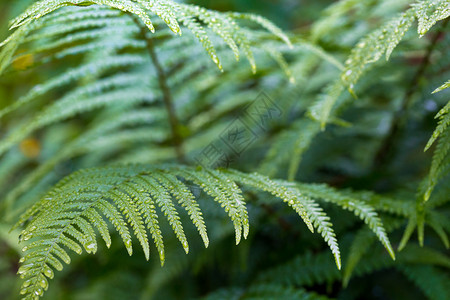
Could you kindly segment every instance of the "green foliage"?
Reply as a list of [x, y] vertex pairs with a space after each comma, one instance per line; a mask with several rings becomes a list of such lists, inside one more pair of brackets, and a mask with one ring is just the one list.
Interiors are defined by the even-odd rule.
[[[17, 11], [31, 5], [9, 23], [12, 32], [0, 46], [0, 255], [0, 273], [10, 291], [0, 283], [0, 298], [15, 298], [20, 293], [25, 299], [52, 298], [91, 299], [151, 298], [160, 299], [198, 298], [213, 299], [379, 299], [375, 286], [382, 291], [382, 298], [448, 299], [449, 241], [450, 104], [448, 97], [450, 58], [448, 54], [450, 1], [369, 1], [341, 0], [330, 5], [325, 1], [305, 1], [301, 8], [287, 1], [274, 5], [273, 11], [282, 11], [292, 19], [305, 20], [284, 31], [257, 13], [232, 12], [236, 1], [192, 4], [188, 1], [154, 0], [22, 0], [12, 6]], [[23, 280], [21, 288], [10, 272], [15, 268]], [[261, 2], [247, 1], [249, 7], [265, 7]], [[244, 131], [251, 137], [244, 141], [239, 131]], [[411, 239], [417, 228], [418, 245]], [[160, 262], [149, 256], [156, 250]], [[242, 55], [251, 64], [240, 63]], [[49, 279], [56, 281], [49, 290]], [[122, 242], [130, 257], [124, 255]]]

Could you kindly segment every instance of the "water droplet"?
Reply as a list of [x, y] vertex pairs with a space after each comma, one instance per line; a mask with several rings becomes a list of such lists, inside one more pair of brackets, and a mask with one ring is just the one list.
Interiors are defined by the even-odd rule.
[[84, 247], [86, 251], [86, 252], [90, 253], [94, 253], [96, 250], [96, 243], [94, 242], [89, 242], [91, 243], [86, 243], [85, 242]]
[[24, 274], [30, 270], [32, 268], [34, 264], [33, 263], [29, 263], [31, 264], [28, 264], [21, 266], [18, 270], [17, 274]]
[[43, 289], [39, 288], [37, 288], [34, 293], [34, 294], [38, 296], [42, 296], [43, 294]]
[[26, 232], [22, 237], [23, 240], [26, 241], [32, 238], [33, 236], [33, 234], [29, 232]]
[[43, 272], [43, 274], [47, 277], [51, 279], [54, 277], [54, 273], [52, 269], [50, 267], [46, 266], [45, 267], [45, 268]]
[[22, 287], [25, 288], [31, 285], [31, 279], [26, 280], [23, 284]]
[[40, 280], [39, 281], [39, 285], [45, 290], [49, 289], [48, 288], [48, 282], [46, 278], [42, 276]]

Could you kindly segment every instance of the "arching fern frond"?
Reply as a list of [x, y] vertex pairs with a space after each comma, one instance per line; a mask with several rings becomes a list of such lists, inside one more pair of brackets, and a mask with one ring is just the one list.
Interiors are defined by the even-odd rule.
[[441, 109], [435, 117], [435, 119], [439, 120], [437, 128], [436, 128], [427, 144], [425, 148], [426, 152], [439, 137], [450, 125], [450, 101], [449, 101], [446, 106]]
[[[206, 247], [209, 242], [203, 217], [194, 196], [180, 178], [192, 182], [201, 188], [225, 209], [234, 224], [237, 244], [242, 237], [247, 238], [249, 230], [249, 223], [245, 202], [236, 182], [257, 190], [266, 191], [285, 201], [301, 215], [310, 229], [313, 229], [308, 214], [312, 217], [314, 223], [333, 244], [334, 234], [327, 232], [327, 220], [313, 204], [300, 197], [300, 193], [259, 175], [248, 175], [235, 171], [199, 170], [187, 167], [175, 166], [166, 166], [132, 165], [81, 170], [67, 177], [60, 182], [40, 201], [21, 217], [17, 226], [24, 222], [28, 222], [21, 236], [22, 241], [31, 241], [22, 249], [26, 252], [22, 260], [23, 264], [19, 270], [19, 274], [26, 279], [22, 292], [26, 295], [42, 295], [47, 286], [41, 283], [53, 276], [52, 268], [59, 270], [63, 268], [61, 261], [71, 263], [67, 250], [72, 250], [80, 254], [83, 248], [87, 253], [96, 253], [97, 245], [95, 230], [99, 232], [108, 247], [112, 244], [106, 220], [112, 223], [122, 239], [129, 254], [132, 255], [132, 239], [129, 226], [140, 243], [148, 260], [150, 254], [148, 229], [158, 249], [161, 263], [165, 261], [163, 238], [159, 225], [157, 208], [164, 214], [185, 251], [189, 252], [188, 243], [180, 219], [172, 198], [177, 199], [178, 203], [186, 210], [201, 236]], [[309, 209], [314, 210], [313, 214], [306, 213]]]
[[441, 86], [434, 90], [433, 93], [433, 94], [441, 91], [445, 89], [450, 88], [450, 80], [448, 81]]
[[333, 203], [347, 210], [351, 211], [368, 225], [369, 227], [375, 234], [391, 256], [391, 258], [395, 260], [395, 254], [388, 238], [386, 232], [378, 215], [372, 206], [351, 196], [341, 193], [334, 189], [325, 185], [303, 184], [298, 184], [297, 187], [305, 194], [313, 198], [318, 198], [324, 200], [324, 201]]
[[251, 48], [251, 43], [236, 21], [244, 19], [249, 20], [261, 26], [277, 36], [291, 46], [289, 39], [278, 27], [263, 17], [243, 14], [221, 13], [193, 5], [178, 3], [168, 0], [161, 1], [101, 0], [88, 1], [84, 0], [41, 0], [32, 5], [23, 13], [11, 21], [11, 29], [20, 28], [7, 39], [0, 46], [9, 45], [0, 54], [1, 61], [0, 72], [2, 71], [17, 48], [23, 41], [29, 31], [42, 27], [44, 22], [33, 24], [38, 20], [63, 7], [70, 6], [90, 6], [95, 4], [109, 7], [136, 16], [146, 25], [151, 32], [155, 32], [154, 22], [151, 21], [151, 16], [156, 15], [175, 33], [181, 35], [181, 24], [191, 31], [209, 54], [214, 63], [222, 70], [222, 66], [212, 42], [204, 28], [206, 26], [223, 39], [233, 52], [236, 58], [239, 59], [241, 50], [250, 62], [253, 71], [256, 72], [256, 65]]
[[433, 156], [430, 172], [427, 179], [427, 186], [423, 195], [425, 202], [429, 199], [431, 194], [441, 178], [445, 177], [449, 173], [450, 159], [450, 131], [448, 127], [450, 126], [450, 100], [446, 106], [439, 111], [435, 118], [439, 119], [438, 125], [429, 141], [428, 142], [425, 151], [429, 149], [436, 139], [440, 138]]
[[387, 60], [413, 23], [415, 19], [419, 20], [418, 33], [423, 36], [437, 21], [448, 18], [450, 9], [450, 2], [446, 0], [439, 1], [421, 1], [373, 32], [361, 39], [353, 49], [345, 64], [345, 67], [341, 74], [341, 78], [334, 83], [326, 92], [326, 96], [320, 98], [314, 106], [312, 106], [309, 112], [310, 116], [321, 123], [322, 129], [328, 123], [336, 104], [344, 89], [341, 86], [346, 86], [352, 95], [354, 87], [366, 70], [367, 66], [376, 62], [385, 54]]
[[421, 1], [413, 5], [414, 10], [418, 21], [418, 33], [422, 36], [426, 34], [430, 29], [434, 25], [439, 21], [445, 19], [450, 16], [450, 1], [446, 0], [435, 0], [433, 1]]

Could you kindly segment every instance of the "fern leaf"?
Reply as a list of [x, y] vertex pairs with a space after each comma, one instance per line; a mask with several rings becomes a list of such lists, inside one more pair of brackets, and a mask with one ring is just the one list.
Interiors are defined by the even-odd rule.
[[450, 279], [447, 272], [444, 272], [435, 267], [428, 265], [423, 266], [419, 265], [403, 265], [396, 267], [407, 277], [416, 284], [427, 297], [428, 299], [437, 300], [442, 300], [450, 298], [450, 289], [448, 283]]
[[180, 16], [180, 20], [193, 34], [202, 44], [203, 48], [207, 51], [213, 61], [221, 71], [223, 71], [223, 67], [221, 62], [218, 56], [215, 48], [212, 42], [203, 27], [195, 21], [193, 17], [186, 14]]
[[[185, 170], [181, 170], [178, 174], [193, 182], [198, 185], [208, 194], [224, 207], [230, 218], [233, 222], [235, 228], [236, 240], [236, 244], [239, 244], [242, 236], [242, 232], [243, 220], [241, 219], [241, 215], [238, 211], [238, 206], [243, 204], [235, 201], [230, 196], [222, 182], [221, 182], [215, 177], [208, 173], [201, 172], [193, 174], [189, 172], [185, 172]], [[248, 220], [245, 221], [248, 223]]]
[[391, 256], [391, 258], [395, 260], [395, 255], [382, 223], [375, 210], [367, 204], [359, 200], [339, 193], [335, 190], [324, 185], [313, 185], [299, 184], [298, 188], [311, 197], [316, 197], [328, 202], [335, 203], [343, 208], [354, 212], [356, 216], [363, 220], [375, 234]]
[[155, 30], [153, 25], [147, 13], [140, 3], [138, 3], [128, 0], [89, 0], [90, 1], [82, 0], [41, 0], [29, 7], [24, 13], [12, 20], [10, 28], [11, 29], [22, 26], [36, 19], [38, 19], [62, 7], [73, 5], [90, 5], [95, 4], [102, 5], [106, 5], [124, 12], [129, 12], [139, 17], [153, 33]]
[[223, 39], [233, 52], [236, 60], [239, 60], [240, 55], [238, 46], [233, 38], [232, 34], [229, 30], [229, 27], [220, 16], [218, 13], [212, 12], [198, 6], [186, 6], [185, 8], [187, 13], [188, 13], [192, 16], [197, 18], [203, 22], [208, 25], [211, 30]]
[[343, 281], [342, 283], [344, 287], [347, 287], [353, 272], [358, 263], [360, 262], [364, 254], [366, 254], [370, 249], [374, 241], [374, 237], [367, 229], [362, 229], [357, 232], [350, 248], [350, 251], [347, 257], [346, 264], [344, 270], [343, 277]]
[[170, 174], [161, 174], [158, 178], [161, 184], [165, 186], [178, 201], [187, 211], [192, 221], [196, 227], [203, 240], [205, 247], [208, 247], [209, 243], [209, 240], [204, 220], [198, 204], [195, 200], [195, 196], [189, 191], [185, 184], [180, 181], [174, 176]]
[[436, 2], [422, 1], [412, 7], [362, 39], [357, 44], [353, 49], [345, 64], [345, 67], [341, 74], [341, 80], [334, 83], [327, 88], [325, 96], [321, 96], [314, 106], [309, 111], [310, 116], [321, 123], [323, 129], [331, 117], [332, 112], [343, 90], [342, 85], [348, 88], [350, 93], [354, 94], [353, 90], [355, 85], [364, 73], [368, 65], [377, 62], [384, 54], [388, 60], [395, 48], [412, 25], [415, 19], [419, 19], [419, 34], [425, 34], [436, 22], [449, 16], [449, 7], [450, 3], [446, 0], [441, 0]]
[[0, 154], [2, 154], [12, 146], [24, 138], [33, 131], [61, 120], [65, 119], [81, 112], [84, 112], [116, 102], [116, 103], [127, 99], [129, 103], [146, 102], [154, 102], [148, 98], [152, 94], [152, 89], [142, 89], [138, 90], [134, 89], [122, 89], [118, 91], [106, 92], [96, 97], [89, 96], [85, 98], [74, 98], [75, 95], [67, 95], [67, 98], [55, 103], [36, 116], [33, 120], [20, 128], [17, 128], [11, 135], [0, 142]]
[[275, 196], [284, 200], [289, 206], [293, 207], [296, 211], [301, 217], [311, 232], [314, 232], [314, 228], [302, 203], [302, 198], [299, 199], [298, 196], [284, 186], [283, 185], [279, 185], [269, 179], [269, 178], [256, 173], [252, 174], [246, 174], [233, 170], [226, 170], [226, 172], [234, 178], [234, 180], [253, 187], [270, 193]]
[[128, 222], [133, 229], [135, 235], [139, 241], [143, 249], [146, 259], [149, 260], [150, 252], [148, 241], [147, 232], [146, 234], [144, 223], [142, 219], [141, 214], [135, 204], [140, 196], [133, 187], [127, 182], [118, 186], [107, 195], [108, 198], [117, 199], [116, 202], [117, 206], [121, 212], [126, 218]]
[[433, 94], [441, 91], [445, 89], [450, 88], [450, 80], [448, 81], [441, 86], [437, 88], [432, 92]]
[[53, 276], [52, 267], [60, 271], [63, 267], [62, 262], [71, 263], [66, 248], [81, 254], [82, 249], [89, 253], [96, 253], [97, 247], [95, 228], [99, 233], [109, 248], [111, 239], [105, 218], [110, 221], [121, 237], [130, 255], [132, 254], [132, 240], [129, 226], [140, 243], [147, 258], [150, 253], [146, 228], [149, 230], [158, 249], [162, 265], [165, 259], [163, 240], [155, 207], [157, 205], [168, 220], [173, 230], [187, 252], [188, 248], [187, 240], [179, 217], [174, 205], [172, 197], [184, 206], [192, 221], [203, 239], [205, 246], [209, 243], [203, 218], [193, 195], [177, 176], [193, 182], [198, 185], [227, 211], [235, 227], [236, 243], [242, 236], [247, 237], [249, 230], [248, 215], [243, 198], [236, 182], [257, 190], [266, 191], [284, 200], [301, 216], [312, 232], [314, 225], [329, 245], [339, 267], [340, 263], [339, 249], [329, 219], [317, 204], [303, 196], [298, 190], [291, 186], [285, 187], [286, 183], [274, 181], [257, 174], [246, 174], [231, 170], [204, 170], [178, 166], [164, 166], [135, 165], [131, 166], [117, 166], [83, 170], [77, 172], [60, 181], [45, 197], [20, 218], [18, 226], [25, 221], [28, 222], [21, 236], [21, 241], [31, 241], [22, 249], [27, 252], [21, 260], [23, 264], [19, 272], [26, 281], [22, 289], [25, 295], [42, 295], [43, 291], [39, 282], [44, 278]]
[[153, 12], [160, 17], [175, 34], [181, 35], [181, 30], [175, 15], [174, 11], [177, 7], [177, 4], [171, 1], [167, 1], [161, 0], [155, 1], [153, 0], [149, 1], [137, 0], [137, 2], [144, 8], [148, 10]]
[[[450, 156], [448, 155], [450, 151], [450, 130], [445, 130], [441, 135], [441, 136], [435, 151], [432, 162], [430, 172], [427, 179], [427, 185], [426, 190], [424, 194], [424, 200], [427, 201], [433, 191], [439, 180], [445, 176], [448, 172], [448, 167], [450, 164]], [[446, 128], [450, 123], [450, 114], [447, 114], [444, 120], [447, 119], [447, 121], [442, 122], [438, 127], [442, 125]], [[439, 132], [437, 128], [437, 132]]]
[[239, 19], [248, 20], [256, 23], [263, 27], [286, 43], [290, 48], [293, 48], [292, 44], [289, 38], [281, 29], [265, 18], [262, 17], [258, 15], [252, 14], [246, 14], [240, 13], [232, 12], [228, 14], [234, 19]]
[[318, 204], [311, 200], [306, 200], [304, 204], [307, 210], [309, 219], [310, 219], [317, 230], [322, 236], [327, 243], [335, 259], [336, 264], [338, 269], [341, 270], [341, 261], [340, 252], [337, 240], [332, 225], [329, 221], [330, 219]]
[[178, 239], [182, 245], [186, 253], [190, 252], [187, 240], [178, 214], [169, 194], [167, 190], [162, 187], [157, 181], [156, 179], [149, 176], [140, 176], [136, 179], [142, 180], [147, 184], [147, 188], [150, 188], [150, 196], [155, 199], [156, 203], [167, 218], [172, 228]]
[[448, 236], [443, 227], [436, 219], [432, 218], [429, 217], [427, 220], [427, 224], [433, 229], [440, 238], [445, 247], [448, 249], [450, 248], [450, 242]]
[[413, 6], [415, 12], [418, 20], [418, 33], [422, 36], [426, 34], [435, 23], [441, 20], [445, 19], [450, 16], [450, 2], [447, 0], [440, 0], [436, 1], [421, 1]]
[[411, 217], [408, 222], [406, 228], [404, 232], [401, 240], [398, 247], [398, 251], [400, 251], [404, 249], [407, 243], [411, 237], [417, 224], [417, 221], [415, 216], [413, 217]]
[[10, 61], [17, 49], [24, 39], [28, 33], [30, 29], [28, 26], [23, 26], [17, 30], [12, 34], [4, 41], [0, 44], [0, 48], [4, 47], [0, 53], [0, 74], [4, 73], [3, 72], [10, 62]]
[[432, 145], [447, 128], [450, 124], [450, 100], [445, 107], [441, 109], [435, 117], [437, 119], [439, 119], [438, 125], [434, 132], [433, 133], [425, 148], [426, 152]]
[[256, 278], [255, 283], [274, 283], [292, 286], [311, 286], [317, 284], [331, 283], [341, 278], [341, 273], [335, 266], [332, 259], [330, 259], [329, 254], [325, 252], [314, 254], [307, 252], [306, 254], [298, 256], [288, 262], [269, 269], [261, 274]]
[[30, 102], [54, 89], [71, 83], [82, 78], [88, 74], [94, 74], [92, 75], [100, 74], [105, 70], [121, 67], [134, 66], [145, 63], [146, 61], [143, 57], [136, 55], [121, 55], [119, 56], [114, 56], [107, 60], [94, 61], [68, 71], [40, 85], [37, 85], [30, 90], [27, 95], [10, 105], [0, 111], [0, 118], [7, 114], [12, 112], [19, 108], [25, 104]]

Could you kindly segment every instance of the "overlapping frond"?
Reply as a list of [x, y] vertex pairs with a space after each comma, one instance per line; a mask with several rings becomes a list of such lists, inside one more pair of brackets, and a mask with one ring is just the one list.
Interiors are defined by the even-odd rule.
[[312, 118], [320, 122], [323, 129], [330, 120], [339, 98], [343, 92], [345, 87], [354, 95], [354, 87], [366, 70], [369, 65], [375, 63], [385, 54], [387, 60], [416, 19], [420, 22], [418, 29], [420, 35], [424, 35], [438, 21], [449, 17], [450, 2], [446, 0], [439, 1], [421, 1], [387, 23], [381, 27], [360, 40], [354, 48], [345, 63], [345, 67], [341, 74], [341, 78], [337, 80], [325, 90], [325, 96], [320, 97], [315, 105], [311, 107], [309, 113]]
[[450, 1], [446, 0], [436, 0], [432, 1], [420, 1], [412, 5], [418, 22], [418, 33], [422, 36], [426, 34], [436, 22], [448, 18], [450, 15]]
[[[253, 283], [258, 285], [267, 284], [277, 284], [289, 287], [305, 287], [326, 284], [332, 284], [343, 279], [342, 274], [335, 269], [326, 252], [322, 252], [314, 254], [307, 252], [281, 265], [269, 269], [259, 275]], [[360, 276], [377, 271], [393, 267], [397, 267], [401, 270], [410, 266], [416, 266], [419, 268], [429, 267], [435, 269], [442, 268], [449, 269], [450, 258], [445, 254], [427, 247], [411, 246], [406, 249], [398, 255], [398, 260], [394, 262], [386, 256], [381, 255], [380, 248], [370, 243], [362, 249], [357, 258], [359, 262], [352, 263], [352, 257], [345, 269], [351, 272], [344, 271], [344, 275], [352, 273], [352, 276]], [[355, 238], [355, 250], [358, 243], [360, 246], [363, 240], [370, 241], [370, 235], [363, 234]], [[356, 254], [353, 250], [350, 254]], [[439, 288], [443, 288], [441, 282]], [[422, 283], [417, 283], [419, 287]]]
[[430, 172], [427, 179], [427, 185], [426, 190], [423, 197], [425, 201], [428, 200], [434, 188], [438, 183], [440, 179], [444, 177], [448, 174], [449, 170], [450, 162], [450, 132], [449, 128], [450, 122], [450, 102], [448, 102], [446, 106], [440, 110], [436, 117], [439, 120], [438, 125], [429, 141], [428, 142], [425, 150], [429, 149], [436, 139], [440, 138], [437, 145], [433, 157]]
[[442, 300], [447, 299], [450, 295], [450, 289], [448, 283], [450, 279], [447, 272], [445, 272], [433, 266], [429, 265], [414, 265], [402, 265], [397, 268], [409, 279], [416, 284], [428, 299], [438, 300]]
[[305, 300], [326, 300], [330, 298], [313, 292], [309, 292], [303, 289], [275, 284], [256, 284], [250, 286], [247, 288], [234, 288], [222, 289], [212, 293], [201, 299], [205, 300], [212, 299], [210, 300], [223, 299], [223, 300], [230, 299], [249, 299], [247, 300], [280, 299]]
[[390, 255], [392, 259], [395, 259], [395, 254], [388, 238], [386, 232], [378, 215], [374, 208], [366, 203], [356, 198], [340, 193], [334, 189], [324, 185], [316, 185], [298, 184], [298, 188], [311, 197], [321, 199], [327, 202], [333, 203], [347, 210], [351, 211], [362, 220], [366, 223], [386, 249]]
[[19, 44], [23, 42], [28, 32], [42, 26], [33, 22], [44, 17], [45, 20], [39, 24], [45, 24], [46, 16], [63, 7], [72, 6], [86, 6], [97, 5], [106, 6], [138, 17], [148, 28], [151, 32], [155, 32], [154, 23], [151, 19], [152, 15], [157, 15], [174, 33], [182, 35], [180, 24], [192, 32], [209, 54], [214, 63], [222, 70], [222, 65], [213, 44], [204, 27], [211, 29], [216, 35], [220, 36], [233, 52], [236, 58], [239, 59], [241, 50], [249, 60], [253, 71], [256, 71], [256, 65], [251, 48], [251, 42], [243, 32], [237, 21], [242, 19], [249, 20], [261, 26], [277, 36], [291, 46], [288, 37], [275, 25], [263, 17], [243, 14], [221, 13], [193, 5], [178, 3], [168, 0], [161, 1], [101, 0], [88, 1], [82, 0], [41, 0], [32, 5], [23, 13], [11, 21], [11, 29], [20, 28], [1, 44], [7, 46], [0, 54], [1, 59], [0, 71], [2, 71], [17, 48]]
[[433, 93], [436, 93], [448, 88], [450, 88], [450, 80], [448, 81], [433, 91]]

